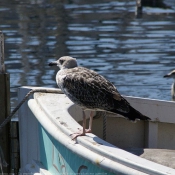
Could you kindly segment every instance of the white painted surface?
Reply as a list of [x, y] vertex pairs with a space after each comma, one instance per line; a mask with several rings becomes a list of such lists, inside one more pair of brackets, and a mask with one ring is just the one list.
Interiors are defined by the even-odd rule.
[[[175, 149], [175, 137], [172, 139], [168, 139], [168, 140], [162, 138], [164, 137], [160, 136], [160, 133], [163, 133], [167, 135], [171, 135], [173, 130], [169, 131], [166, 129], [165, 124], [163, 124], [164, 126], [162, 127], [160, 127], [162, 122], [170, 125], [175, 128], [175, 102], [171, 101], [156, 100], [152, 99], [147, 99], [135, 97], [125, 97], [132, 105], [134, 107], [140, 111], [142, 113], [147, 116], [151, 118], [151, 122], [148, 123], [147, 128], [147, 136], [146, 141], [147, 145], [146, 146], [150, 148], [162, 148]], [[163, 147], [160, 145], [165, 144], [167, 145]], [[167, 140], [166, 143], [161, 143], [165, 141], [162, 140]], [[169, 146], [168, 148], [168, 144], [171, 144], [170, 148]]]
[[158, 133], [158, 123], [156, 122], [149, 122], [148, 126], [146, 127], [148, 127], [147, 130], [148, 130], [147, 137], [148, 141], [147, 142], [147, 147], [150, 148], [157, 148]]
[[[23, 167], [34, 159], [37, 160], [39, 159], [38, 142], [38, 128], [37, 121], [33, 114], [29, 109], [26, 101], [19, 110], [18, 112], [19, 120], [19, 128], [20, 146], [20, 159], [21, 167]], [[21, 102], [25, 96], [30, 90], [30, 87], [23, 87], [18, 89], [18, 101]], [[30, 98], [34, 97], [33, 96], [32, 94]]]

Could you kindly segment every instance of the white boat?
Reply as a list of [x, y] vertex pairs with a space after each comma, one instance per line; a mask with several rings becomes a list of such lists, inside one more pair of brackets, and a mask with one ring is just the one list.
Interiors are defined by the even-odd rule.
[[[80, 108], [74, 104], [63, 94], [42, 93], [38, 92], [33, 95], [19, 110], [19, 127], [20, 141], [21, 173], [61, 174], [76, 174], [78, 173], [112, 175], [112, 174], [129, 175], [175, 175], [175, 103], [170, 101], [165, 101], [124, 96], [132, 106], [145, 115], [151, 118], [150, 122], [139, 121], [133, 123], [118, 115], [106, 114], [106, 142], [102, 139], [104, 131], [103, 118], [101, 117], [94, 119], [92, 128], [93, 134], [89, 133], [84, 136], [78, 137], [74, 142], [70, 135], [78, 130], [81, 126], [82, 116], [82, 112]], [[20, 102], [30, 89], [38, 89], [35, 87], [23, 87], [19, 89], [18, 97]]]

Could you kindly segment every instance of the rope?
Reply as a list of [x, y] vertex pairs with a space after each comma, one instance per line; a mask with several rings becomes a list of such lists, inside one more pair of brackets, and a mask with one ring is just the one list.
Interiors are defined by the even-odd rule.
[[106, 140], [106, 135], [107, 121], [106, 112], [103, 112], [103, 140]]
[[22, 105], [28, 98], [30, 95], [36, 92], [49, 93], [57, 93], [62, 94], [63, 92], [59, 89], [54, 89], [56, 90], [52, 89], [32, 89], [34, 90], [30, 90], [24, 98], [17, 106], [7, 118], [1, 123], [0, 128], [0, 132], [4, 126], [10, 121], [13, 116], [18, 110]]
[[106, 114], [107, 116], [106, 112], [102, 111], [97, 111], [95, 117], [94, 115], [93, 119], [97, 119], [101, 117], [102, 117], [103, 122], [102, 120], [103, 124], [103, 134], [102, 132], [103, 136], [103, 140], [106, 140], [106, 134], [107, 122], [107, 118]]

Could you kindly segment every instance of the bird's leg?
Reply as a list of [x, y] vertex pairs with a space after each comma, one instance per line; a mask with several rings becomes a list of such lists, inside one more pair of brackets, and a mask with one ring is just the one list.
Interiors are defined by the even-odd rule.
[[[87, 129], [85, 129], [85, 133], [91, 133], [92, 131], [92, 127], [93, 115], [93, 111], [90, 112], [89, 123], [89, 128]], [[81, 128], [77, 128], [80, 129], [78, 130], [82, 132], [82, 129]], [[85, 115], [85, 114], [84, 113], [84, 115]], [[86, 125], [85, 124], [85, 126], [86, 126]]]
[[85, 130], [86, 126], [86, 117], [84, 109], [83, 111], [83, 130], [82, 135], [85, 135], [86, 131], [86, 128]]
[[83, 112], [83, 128], [82, 132], [74, 133], [70, 135], [76, 135], [71, 139], [73, 140], [77, 138], [79, 136], [84, 136], [86, 132], [86, 128], [85, 130], [86, 126], [86, 117], [84, 109]]
[[91, 111], [90, 114], [89, 125], [89, 129], [86, 130], [86, 133], [91, 133], [92, 132], [92, 128], [93, 116], [93, 111]]

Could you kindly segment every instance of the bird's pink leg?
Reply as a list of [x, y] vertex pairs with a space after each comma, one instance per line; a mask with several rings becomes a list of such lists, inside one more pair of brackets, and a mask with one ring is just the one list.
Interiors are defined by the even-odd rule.
[[[89, 128], [87, 129], [85, 129], [85, 133], [91, 133], [92, 131], [92, 127], [93, 115], [93, 111], [91, 111], [90, 114], [89, 124]], [[82, 129], [78, 128], [81, 132], [82, 132]], [[85, 115], [85, 114], [84, 113], [84, 115]]]
[[93, 116], [93, 111], [91, 111], [90, 114], [89, 125], [89, 129], [86, 130], [86, 133], [91, 133], [92, 132], [92, 128]]
[[83, 112], [83, 128], [82, 132], [78, 133], [74, 133], [70, 135], [76, 135], [71, 139], [73, 140], [77, 138], [79, 136], [84, 136], [86, 132], [86, 128], [85, 130], [86, 126], [86, 117], [84, 109]]
[[83, 112], [83, 130], [79, 129], [81, 131], [77, 133], [72, 134], [70, 135], [74, 135], [75, 134], [75, 135], [72, 140], [76, 139], [78, 136], [84, 136], [86, 132], [87, 133], [91, 133], [92, 131], [92, 125], [93, 117], [93, 113], [91, 110], [90, 116], [89, 125], [89, 129], [85, 129], [86, 127], [86, 117], [84, 109]]

